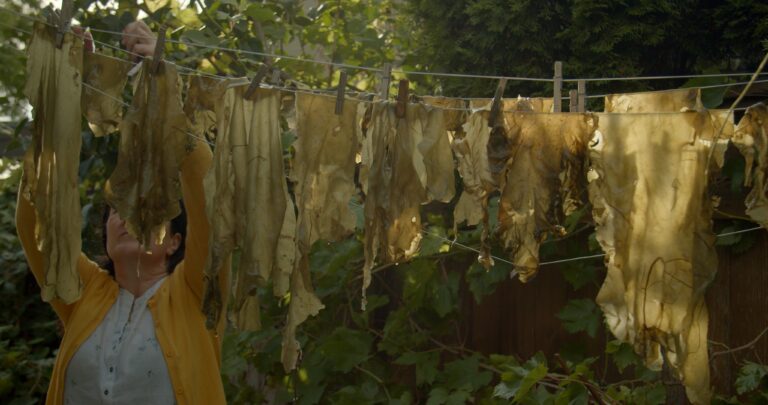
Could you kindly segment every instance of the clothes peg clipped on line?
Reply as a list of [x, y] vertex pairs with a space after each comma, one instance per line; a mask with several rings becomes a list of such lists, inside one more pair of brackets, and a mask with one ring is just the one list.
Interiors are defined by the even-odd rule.
[[585, 102], [586, 98], [586, 80], [578, 80], [577, 84], [578, 104], [578, 112], [586, 112]]
[[344, 104], [345, 98], [345, 90], [347, 82], [347, 73], [344, 69], [340, 71], [339, 83], [337, 89], [335, 112], [336, 115], [342, 115], [343, 111]]
[[389, 94], [389, 90], [391, 79], [391, 73], [392, 65], [389, 63], [385, 63], [382, 72], [382, 79], [380, 93], [381, 99], [385, 101], [388, 100]]
[[557, 113], [562, 112], [562, 85], [563, 81], [562, 70], [562, 62], [557, 60], [554, 64], [553, 89], [553, 112]]
[[406, 118], [407, 108], [408, 103], [409, 99], [409, 81], [406, 79], [401, 79], [399, 82], [397, 101], [395, 109], [395, 113], [397, 118]]
[[262, 64], [259, 68], [256, 74], [250, 84], [244, 95], [245, 99], [250, 99], [255, 92], [260, 86], [260, 84], [270, 69], [270, 66], [267, 64]]
[[277, 86], [281, 84], [282, 73], [280, 69], [278, 68], [273, 68], [272, 70], [271, 83]]
[[70, 30], [73, 8], [73, 0], [63, 0], [61, 8], [59, 14], [59, 20], [57, 25], [56, 40], [56, 47], [61, 49], [64, 41], [64, 37], [66, 33]]
[[502, 111], [502, 101], [505, 89], [507, 82], [507, 78], [501, 78], [498, 85], [492, 101], [489, 119], [489, 127], [493, 128], [497, 126]]
[[578, 94], [577, 90], [573, 89], [572, 88], [569, 92], [569, 112], [577, 112], [579, 111], [578, 106]]
[[167, 24], [162, 24], [158, 32], [158, 36], [156, 42], [152, 62], [150, 66], [150, 72], [154, 74], [158, 73], [161, 65], [162, 60], [164, 56], [164, 51], [166, 38]]

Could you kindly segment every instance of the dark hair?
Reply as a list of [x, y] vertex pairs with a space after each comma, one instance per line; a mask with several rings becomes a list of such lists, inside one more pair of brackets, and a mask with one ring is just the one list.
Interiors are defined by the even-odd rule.
[[[185, 252], [185, 244], [187, 229], [187, 221], [185, 208], [183, 201], [179, 201], [181, 213], [171, 220], [170, 225], [172, 235], [177, 233], [181, 235], [181, 240], [178, 249], [168, 258], [167, 265], [167, 273], [171, 274], [179, 263], [183, 260]], [[115, 272], [114, 263], [107, 253], [107, 224], [110, 214], [111, 207], [107, 204], [104, 204], [104, 209], [102, 217], [102, 243], [104, 251], [104, 255], [99, 261], [100, 266], [104, 269], [114, 278]]]

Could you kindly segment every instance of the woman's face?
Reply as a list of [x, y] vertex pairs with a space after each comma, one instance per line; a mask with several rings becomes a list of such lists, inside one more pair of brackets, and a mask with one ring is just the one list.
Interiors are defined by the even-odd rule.
[[[122, 260], [129, 258], [133, 260], [141, 253], [145, 252], [135, 237], [129, 234], [125, 226], [125, 222], [114, 208], [110, 208], [109, 216], [107, 222], [106, 228], [107, 244], [107, 255], [117, 264]], [[178, 249], [181, 238], [180, 234], [171, 235], [170, 222], [166, 226], [166, 233], [162, 244], [157, 244], [152, 240], [150, 248], [152, 258], [156, 260], [161, 260], [165, 261], [170, 256]], [[116, 269], [122, 266], [116, 265]]]

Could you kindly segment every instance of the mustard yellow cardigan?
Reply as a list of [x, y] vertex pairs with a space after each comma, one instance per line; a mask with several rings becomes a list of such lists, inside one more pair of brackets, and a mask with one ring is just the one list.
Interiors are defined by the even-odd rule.
[[[184, 260], [178, 264], [173, 273], [163, 281], [164, 284], [148, 302], [155, 324], [157, 338], [162, 349], [178, 404], [225, 404], [225, 398], [220, 373], [222, 335], [224, 330], [224, 315], [214, 331], [207, 330], [201, 308], [203, 285], [203, 270], [208, 249], [209, 226], [205, 211], [205, 200], [203, 190], [203, 178], [210, 166], [213, 154], [207, 144], [199, 142], [181, 164], [181, 183], [188, 223]], [[52, 301], [53, 308], [64, 325], [64, 333], [54, 367], [46, 404], [63, 404], [65, 375], [69, 361], [81, 345], [95, 330], [117, 299], [119, 286], [107, 272], [81, 253], [78, 263], [78, 270], [84, 286], [81, 299], [69, 305], [57, 300]], [[34, 233], [36, 214], [31, 204], [19, 193], [16, 217], [17, 230], [31, 270], [39, 284], [44, 281], [42, 253], [36, 247]], [[228, 296], [229, 273], [223, 270], [219, 279], [223, 298]]]

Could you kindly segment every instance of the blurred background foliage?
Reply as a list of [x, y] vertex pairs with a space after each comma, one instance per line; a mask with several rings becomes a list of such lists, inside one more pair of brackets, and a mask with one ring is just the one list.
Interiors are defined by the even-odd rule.
[[[118, 34], [126, 24], [140, 17], [154, 30], [167, 23], [166, 58], [187, 68], [217, 75], [252, 76], [269, 53], [379, 68], [388, 62], [407, 70], [551, 78], [553, 61], [563, 60], [565, 77], [608, 77], [748, 71], [757, 67], [768, 32], [768, 7], [763, 2], [743, 0], [714, 1], [480, 0], [383, 0], [277, 1], [75, 0], [76, 21], [92, 29], [98, 51], [127, 58], [120, 48]], [[444, 214], [451, 206], [431, 206], [424, 215], [427, 235], [418, 258], [411, 262], [377, 268], [366, 311], [359, 310], [362, 259], [361, 233], [343, 242], [313, 246], [311, 269], [318, 294], [327, 308], [304, 324], [299, 333], [304, 355], [297, 371], [285, 374], [280, 363], [280, 334], [287, 303], [262, 290], [263, 328], [260, 332], [229, 331], [225, 338], [222, 374], [229, 403], [446, 404], [481, 403], [572, 404], [613, 402], [643, 404], [665, 403], [668, 391], [662, 374], [647, 370], [629, 346], [610, 339], [589, 289], [599, 286], [606, 271], [599, 261], [574, 262], [559, 268], [571, 289], [585, 296], [570, 301], [557, 315], [574, 340], [608, 337], [602, 354], [566, 349], [549, 359], [541, 353], [525, 360], [512, 353], [477, 353], [462, 343], [463, 299], [482, 300], [508, 279], [511, 268], [501, 262], [487, 272], [475, 262], [475, 254], [443, 240], [454, 236], [462, 245], [478, 246], [479, 230], [461, 229], [454, 235]], [[5, 0], [0, 11], [0, 143], [5, 150], [0, 167], [0, 269], [0, 402], [10, 404], [42, 404], [61, 332], [54, 314], [39, 298], [39, 291], [26, 267], [13, 222], [20, 151], [26, 147], [29, 111], [24, 99], [25, 52], [31, 21], [17, 15], [36, 16], [45, 4], [34, 0]], [[81, 177], [84, 250], [91, 256], [100, 255], [102, 185], [114, 166], [117, 137], [96, 138], [84, 125]], [[585, 209], [568, 219], [567, 229], [577, 237], [542, 245], [543, 260], [599, 253]], [[411, 74], [412, 92], [461, 96], [491, 96], [496, 82]], [[745, 362], [733, 388], [738, 397], [716, 399], [721, 403], [768, 402], [768, 365]], [[294, 80], [316, 89], [338, 86], [339, 71], [329, 66], [277, 57], [270, 61]], [[589, 93], [645, 90], [718, 83], [729, 79], [589, 83]], [[348, 69], [350, 90], [371, 91], [381, 79], [371, 71]], [[548, 95], [552, 86], [540, 83], [510, 82], [507, 94]], [[752, 247], [752, 234], [741, 234], [719, 241], [739, 253]], [[724, 170], [736, 190], [744, 162], [733, 157]], [[725, 89], [705, 93], [711, 108], [723, 103]], [[736, 218], [717, 225], [727, 231], [743, 229], [749, 224]], [[494, 254], [503, 258], [504, 252], [496, 245]], [[285, 140], [294, 137], [286, 128]]]

